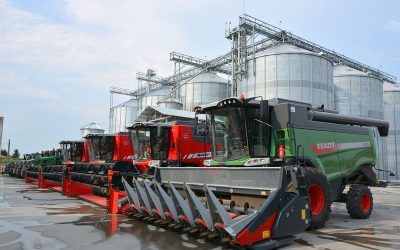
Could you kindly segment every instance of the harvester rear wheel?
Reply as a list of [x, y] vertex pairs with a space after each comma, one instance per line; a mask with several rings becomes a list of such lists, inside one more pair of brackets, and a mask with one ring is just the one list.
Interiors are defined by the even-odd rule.
[[359, 219], [365, 219], [369, 217], [373, 209], [373, 199], [372, 194], [370, 190], [367, 186], [359, 185], [352, 185], [349, 190], [347, 196], [346, 204], [346, 208], [349, 214], [352, 218]]
[[311, 211], [312, 216], [310, 225], [310, 229], [317, 229], [323, 227], [325, 223], [329, 218], [329, 215], [331, 211], [331, 195], [329, 183], [326, 176], [316, 169], [308, 167], [306, 171], [308, 183], [308, 187], [307, 188]]

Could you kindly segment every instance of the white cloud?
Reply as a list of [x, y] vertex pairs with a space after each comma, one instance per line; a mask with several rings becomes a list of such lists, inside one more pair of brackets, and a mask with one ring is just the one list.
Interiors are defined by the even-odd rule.
[[59, 97], [58, 93], [55, 92], [48, 89], [35, 86], [29, 84], [29, 79], [14, 72], [11, 72], [6, 70], [0, 69], [0, 76], [1, 80], [0, 85], [1, 92], [0, 93], [0, 97], [3, 96], [12, 97], [23, 98], [23, 100], [32, 99], [30, 98], [37, 99], [43, 101], [53, 101], [58, 99]]
[[0, 0], [0, 65], [16, 65], [15, 69], [16, 73], [19, 67], [30, 68], [49, 71], [60, 76], [59, 81], [52, 84], [85, 84], [106, 89], [111, 85], [117, 85], [129, 88], [135, 88], [136, 84], [135, 74], [139, 71], [144, 71], [150, 67], [157, 67], [160, 74], [170, 74], [172, 70], [172, 63], [168, 61], [170, 51], [178, 49], [184, 46], [184, 36], [180, 33], [178, 24], [170, 24], [162, 18], [162, 11], [154, 1], [134, 1], [128, 0], [118, 1], [118, 5], [113, 1], [95, 1], [91, 0], [83, 1], [69, 0], [65, 1], [66, 12], [72, 22], [64, 24], [50, 22], [43, 16], [16, 8], [8, 1]]
[[24, 84], [14, 82], [14, 83], [7, 88], [6, 89], [2, 89], [2, 94], [9, 96], [15, 96], [22, 97], [26, 98], [26, 97], [44, 100], [55, 100], [58, 98], [58, 94], [54, 92], [47, 89], [41, 89]]
[[391, 20], [387, 22], [384, 26], [385, 29], [396, 31], [400, 32], [400, 20]]

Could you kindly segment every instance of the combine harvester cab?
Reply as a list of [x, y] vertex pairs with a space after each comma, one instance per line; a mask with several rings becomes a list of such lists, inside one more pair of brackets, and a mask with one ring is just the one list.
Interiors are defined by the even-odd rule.
[[117, 200], [125, 196], [124, 188], [121, 179], [123, 175], [127, 180], [132, 180], [133, 176], [141, 174], [140, 170], [135, 167], [132, 162], [133, 158], [133, 149], [127, 132], [121, 132], [116, 134], [90, 134], [85, 137], [84, 150], [88, 154], [83, 156], [82, 162], [76, 163], [73, 166], [68, 172], [68, 195], [72, 197], [78, 197], [82, 199], [108, 209], [109, 213], [120, 213], [123, 208], [118, 209]]
[[155, 123], [151, 122], [145, 123], [136, 123], [128, 127], [130, 139], [135, 150], [135, 158], [133, 161], [134, 165], [143, 172], [154, 174], [154, 169], [160, 167], [172, 166], [177, 167], [194, 166], [203, 167], [205, 159], [211, 158], [210, 146], [206, 138], [195, 131], [198, 127], [195, 122], [189, 121], [174, 121], [167, 123]]
[[[176, 121], [165, 123], [156, 123], [152, 122], [142, 123], [138, 122], [128, 127], [130, 139], [135, 150], [135, 159], [133, 163], [142, 173], [141, 178], [153, 179], [155, 169], [162, 167], [186, 167], [191, 166], [200, 167], [204, 167], [204, 160], [211, 158], [210, 146], [204, 134], [198, 132], [205, 128], [205, 124], [200, 125], [193, 121], [184, 121], [176, 120]], [[118, 207], [124, 207], [128, 202], [128, 197], [118, 200]]]
[[[381, 136], [386, 136], [388, 132], [388, 122], [374, 119], [343, 116], [334, 111], [315, 108], [308, 104], [279, 99], [269, 100], [256, 100], [256, 98], [230, 98], [197, 108], [197, 112], [206, 115], [212, 154], [212, 159], [205, 162], [206, 167], [157, 167], [154, 180], [135, 178], [132, 183], [123, 180], [134, 217], [184, 231], [199, 237], [204, 237], [237, 246], [242, 246], [252, 249], [272, 249], [289, 243], [294, 235], [309, 229], [321, 228], [328, 219], [332, 201], [346, 202], [350, 215], [355, 218], [367, 218], [372, 210], [372, 204], [366, 204], [369, 197], [366, 190], [367, 186], [380, 185], [373, 170], [376, 162], [376, 129], [363, 126], [377, 127]], [[352, 196], [342, 193], [346, 185], [350, 185], [350, 192], [354, 190], [362, 192], [359, 201]]]
[[67, 196], [68, 179], [67, 181], [68, 171], [71, 170], [75, 162], [81, 162], [84, 154], [84, 145], [83, 141], [60, 141], [60, 148], [57, 152], [57, 162], [52, 163], [42, 166], [40, 182], [40, 188], [48, 188], [54, 191], [60, 192]]

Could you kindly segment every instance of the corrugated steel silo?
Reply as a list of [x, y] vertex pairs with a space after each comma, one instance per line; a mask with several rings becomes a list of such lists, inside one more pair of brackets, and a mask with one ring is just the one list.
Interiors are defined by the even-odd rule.
[[[382, 80], [363, 72], [341, 65], [335, 67], [333, 73], [334, 76], [333, 80], [335, 88], [335, 107], [340, 114], [366, 117], [380, 119], [384, 119], [383, 108], [383, 84]], [[386, 138], [378, 136], [378, 168], [387, 169]], [[383, 179], [387, 179], [387, 174], [379, 171], [379, 177]]]
[[336, 66], [334, 70], [335, 102], [335, 106], [339, 112], [343, 114], [367, 117], [379, 119], [383, 119], [383, 81], [368, 74], [345, 66]]
[[399, 181], [400, 179], [400, 122], [400, 87], [394, 85], [390, 83], [384, 83], [384, 90], [383, 94], [384, 106], [384, 117], [389, 123], [389, 134], [386, 140], [387, 144], [388, 166], [388, 170], [392, 171], [395, 175], [394, 177], [390, 177], [390, 179]]
[[104, 134], [104, 131], [106, 131], [97, 124], [93, 122], [91, 123], [90, 123], [80, 129], [82, 137], [84, 137], [89, 134]]
[[2, 139], [3, 129], [4, 117], [0, 117], [0, 148], [1, 150]]
[[261, 96], [266, 99], [281, 98], [311, 103], [314, 107], [324, 104], [326, 108], [334, 108], [334, 98], [332, 78], [333, 65], [331, 61], [315, 53], [287, 44], [283, 44], [268, 49], [255, 55], [254, 58], [250, 57], [247, 62], [248, 68], [248, 76], [238, 83], [238, 94], [245, 94], [246, 97]]
[[134, 122], [138, 115], [138, 102], [136, 99], [132, 99], [111, 108], [110, 109], [110, 113], [109, 132], [111, 133], [122, 132], [127, 131], [126, 127]]
[[183, 106], [183, 104], [177, 100], [171, 97], [169, 97], [162, 100], [157, 103], [157, 106], [165, 108], [172, 109], [182, 110]]
[[183, 85], [180, 89], [180, 94], [182, 101], [183, 105], [183, 109], [187, 111], [193, 111], [194, 106], [202, 105], [217, 101], [231, 96], [231, 84], [225, 79], [218, 76], [217, 74], [209, 72], [205, 72], [200, 74], [192, 79], [187, 83]]
[[156, 89], [148, 91], [149, 92], [141, 97], [140, 98], [138, 102], [138, 115], [148, 106], [157, 106], [157, 103], [162, 100], [166, 98], [171, 92], [171, 89], [167, 87], [160, 87]]

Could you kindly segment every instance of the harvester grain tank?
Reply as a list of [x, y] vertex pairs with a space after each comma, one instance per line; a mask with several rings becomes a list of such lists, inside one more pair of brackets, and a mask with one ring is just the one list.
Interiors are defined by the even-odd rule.
[[[376, 139], [378, 135], [371, 126], [376, 127], [381, 136], [387, 136], [389, 124], [381, 120], [340, 115], [335, 111], [312, 107], [310, 104], [279, 99], [267, 100], [229, 98], [222, 101], [196, 108], [198, 113], [206, 114], [211, 144], [212, 159], [205, 162], [207, 166], [202, 168], [191, 167], [183, 168], [173, 167], [157, 168], [154, 181], [134, 179], [134, 190], [125, 180], [124, 183], [131, 206], [136, 208], [136, 217], [162, 225], [166, 224], [175, 229], [179, 228], [191, 234], [253, 249], [270, 249], [289, 243], [295, 234], [300, 233], [309, 228], [315, 229], [323, 226], [328, 219], [333, 201], [344, 202], [352, 218], [368, 218], [374, 205], [369, 186], [381, 185], [373, 169], [376, 163]], [[345, 186], [350, 186], [348, 193], [344, 193]]]

